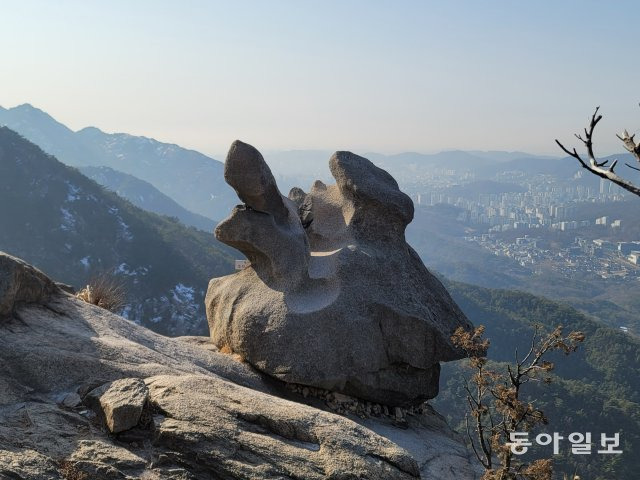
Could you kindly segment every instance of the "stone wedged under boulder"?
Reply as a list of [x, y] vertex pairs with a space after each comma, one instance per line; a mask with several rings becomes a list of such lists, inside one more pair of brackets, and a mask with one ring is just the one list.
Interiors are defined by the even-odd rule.
[[[193, 337], [171, 339], [154, 333], [123, 318], [61, 292], [45, 300], [50, 308], [31, 302], [18, 305], [15, 312], [20, 321], [0, 325], [0, 478], [31, 480], [106, 479], [259, 479], [272, 480], [369, 479], [404, 480], [424, 478], [456, 478], [473, 480], [477, 477], [464, 444], [437, 415], [412, 416], [402, 430], [387, 418], [361, 418], [336, 415], [326, 409], [282, 394], [282, 384]], [[98, 408], [102, 415], [96, 415], [91, 408]]]
[[59, 290], [58, 286], [43, 273], [37, 269], [21, 260], [3, 252], [0, 252], [0, 322], [4, 318], [10, 317], [18, 306], [31, 303], [36, 303], [45, 304], [52, 295]]
[[250, 261], [250, 266], [235, 274], [211, 280], [206, 299], [207, 314], [212, 342], [239, 354], [259, 370], [286, 382], [307, 385], [340, 392], [388, 405], [416, 404], [438, 395], [439, 362], [462, 358], [463, 354], [452, 345], [450, 338], [457, 327], [470, 329], [471, 325], [441, 284], [426, 268], [415, 251], [405, 241], [405, 228], [413, 218], [413, 202], [399, 188], [393, 177], [366, 159], [349, 152], [336, 152], [328, 162], [337, 185], [328, 185], [316, 180], [308, 194], [298, 188], [293, 189], [289, 199], [280, 194], [267, 164], [256, 149], [241, 142], [234, 142], [226, 159], [225, 172], [234, 172], [227, 178], [245, 204], [235, 208], [215, 229], [216, 238], [244, 253]]

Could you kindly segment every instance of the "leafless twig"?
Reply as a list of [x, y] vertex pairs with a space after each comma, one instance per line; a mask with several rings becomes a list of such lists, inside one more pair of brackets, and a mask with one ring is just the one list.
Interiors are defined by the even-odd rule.
[[[617, 164], [617, 160], [614, 160], [610, 165], [608, 160], [598, 162], [593, 151], [593, 133], [596, 126], [603, 116], [599, 112], [599, 107], [596, 108], [591, 118], [589, 127], [584, 129], [584, 137], [578, 134], [574, 135], [583, 143], [587, 150], [588, 162], [583, 159], [581, 155], [577, 153], [576, 149], [570, 150], [565, 147], [559, 140], [555, 140], [558, 145], [565, 153], [578, 160], [582, 167], [588, 170], [592, 173], [600, 177], [611, 181], [626, 190], [636, 195], [640, 196], [640, 188], [629, 181], [619, 176], [614, 170]], [[623, 143], [625, 148], [640, 162], [640, 143], [636, 144], [634, 139], [635, 135], [631, 135], [625, 130], [622, 135], [616, 135]], [[640, 171], [640, 168], [634, 167], [627, 163], [626, 165], [632, 169]]]

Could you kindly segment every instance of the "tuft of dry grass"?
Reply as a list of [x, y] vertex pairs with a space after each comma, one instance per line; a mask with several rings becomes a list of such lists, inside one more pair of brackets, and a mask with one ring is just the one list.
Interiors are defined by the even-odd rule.
[[87, 285], [76, 294], [76, 297], [86, 302], [100, 307], [115, 313], [120, 312], [124, 307], [126, 303], [126, 292], [123, 284], [111, 275], [103, 274], [92, 278]]

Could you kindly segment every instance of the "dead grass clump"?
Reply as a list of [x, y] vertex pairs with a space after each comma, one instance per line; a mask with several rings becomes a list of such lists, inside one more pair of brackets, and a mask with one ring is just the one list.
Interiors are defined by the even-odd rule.
[[125, 307], [126, 294], [124, 285], [113, 276], [105, 274], [92, 278], [86, 286], [76, 294], [76, 297], [86, 302], [100, 307], [115, 313], [119, 312]]

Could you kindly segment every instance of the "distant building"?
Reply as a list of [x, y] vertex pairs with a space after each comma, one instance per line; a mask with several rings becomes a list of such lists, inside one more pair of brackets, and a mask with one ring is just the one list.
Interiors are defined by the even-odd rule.
[[632, 251], [627, 258], [629, 261], [630, 262], [636, 265], [640, 265], [640, 251]]
[[599, 239], [594, 239], [593, 242], [596, 246], [605, 250], [612, 250], [616, 249], [616, 246], [611, 242], [607, 240]]
[[600, 180], [599, 189], [599, 193], [602, 194], [608, 193], [608, 181], [602, 178]]
[[622, 255], [625, 256], [629, 255], [632, 251], [636, 250], [640, 250], [640, 243], [639, 241], [636, 241], [632, 242], [618, 242], [617, 247], [618, 252]]

